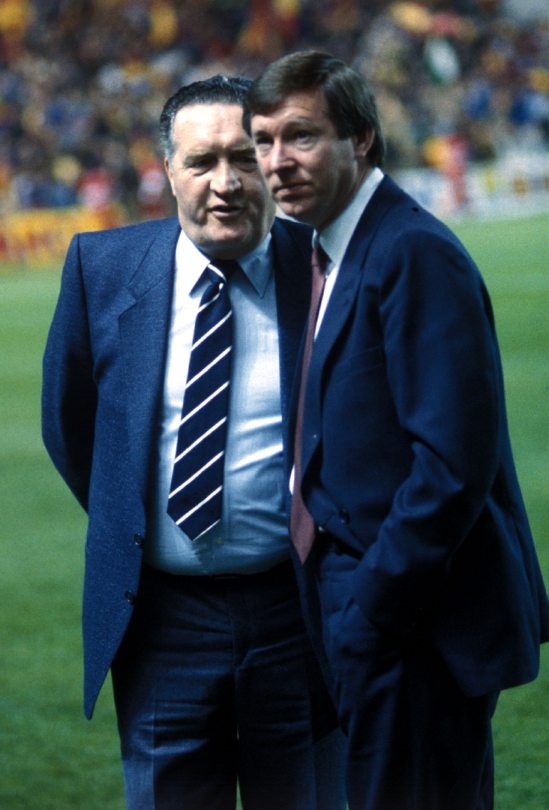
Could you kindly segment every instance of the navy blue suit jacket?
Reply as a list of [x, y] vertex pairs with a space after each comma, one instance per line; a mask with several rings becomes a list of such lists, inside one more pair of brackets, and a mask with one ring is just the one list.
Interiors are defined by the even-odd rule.
[[[66, 258], [60, 296], [51, 327], [44, 358], [43, 397], [43, 438], [54, 463], [89, 516], [83, 607], [85, 713], [91, 717], [98, 693], [127, 628], [140, 576], [143, 540], [147, 532], [147, 504], [152, 453], [155, 443], [164, 376], [166, 349], [175, 265], [175, 246], [181, 229], [176, 218], [101, 232], [81, 234], [73, 239]], [[311, 231], [303, 226], [277, 219], [272, 229], [279, 331], [282, 411], [286, 423], [295, 363], [308, 306]], [[284, 444], [288, 469], [290, 459]]]
[[420, 207], [386, 176], [365, 210], [348, 247], [313, 351], [304, 410], [302, 485], [304, 499], [315, 520], [360, 560], [353, 578], [353, 595], [371, 624], [383, 632], [408, 640], [418, 633], [429, 633], [463, 691], [477, 696], [534, 679], [539, 667], [539, 643], [549, 635], [548, 604], [512, 459], [505, 411], [502, 375], [490, 301], [479, 272], [460, 242], [445, 226]]

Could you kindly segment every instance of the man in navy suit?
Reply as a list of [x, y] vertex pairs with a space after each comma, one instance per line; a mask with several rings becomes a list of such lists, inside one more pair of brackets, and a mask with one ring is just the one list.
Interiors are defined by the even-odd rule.
[[[319, 667], [306, 634], [290, 552], [285, 506], [289, 457], [283, 432], [288, 410], [288, 396], [306, 312], [309, 280], [303, 272], [310, 246], [310, 229], [274, 218], [274, 206], [257, 165], [253, 145], [242, 127], [242, 102], [250, 81], [219, 76], [181, 88], [165, 105], [159, 124], [167, 174], [177, 203], [178, 217], [74, 238], [67, 254], [60, 294], [44, 357], [43, 435], [53, 461], [88, 515], [83, 618], [85, 665], [85, 711], [89, 718], [108, 669], [112, 674], [124, 768], [127, 805], [132, 810], [235, 810], [237, 779], [243, 808], [250, 810], [333, 810], [343, 805], [337, 722]], [[216, 263], [236, 259], [240, 262], [227, 284], [232, 314], [232, 353], [220, 520], [191, 539], [167, 511], [177, 439], [196, 316]], [[214, 361], [201, 371], [206, 378], [216, 369]]]
[[479, 272], [456, 236], [382, 173], [384, 143], [373, 98], [363, 78], [329, 54], [302, 52], [282, 58], [267, 68], [250, 90], [246, 120], [255, 142], [258, 159], [276, 201], [287, 215], [314, 226], [315, 254], [322, 254], [319, 284], [323, 289], [318, 310], [311, 315], [315, 336], [308, 372], [304, 374], [302, 417], [298, 408], [292, 537], [305, 570], [314, 573], [322, 607], [324, 640], [335, 682], [334, 697], [347, 739], [348, 797], [353, 810], [485, 810], [493, 804], [491, 720], [499, 691], [536, 678], [540, 644], [549, 634], [548, 604], [513, 464], [506, 421], [502, 376], [490, 300]]

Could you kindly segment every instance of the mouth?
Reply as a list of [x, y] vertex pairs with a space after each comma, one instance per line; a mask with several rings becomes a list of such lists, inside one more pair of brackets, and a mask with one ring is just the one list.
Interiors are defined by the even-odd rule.
[[219, 220], [229, 220], [237, 218], [245, 211], [245, 206], [241, 204], [221, 204], [210, 207], [209, 212]]
[[290, 183], [280, 184], [273, 188], [272, 192], [277, 200], [289, 200], [303, 196], [304, 192], [306, 193], [307, 188], [307, 184], [302, 182], [294, 182]]

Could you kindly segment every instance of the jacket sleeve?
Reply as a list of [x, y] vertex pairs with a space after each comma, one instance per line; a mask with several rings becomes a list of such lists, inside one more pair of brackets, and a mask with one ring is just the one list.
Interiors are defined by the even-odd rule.
[[71, 242], [64, 265], [59, 297], [47, 341], [43, 362], [42, 413], [42, 434], [45, 445], [57, 469], [82, 506], [87, 509], [89, 484], [91, 472], [97, 392], [93, 376], [93, 367], [85, 292], [80, 261], [79, 240], [77, 235]]
[[476, 267], [459, 244], [447, 236], [434, 233], [415, 233], [394, 241], [379, 283], [379, 310], [386, 362], [386, 372], [398, 423], [411, 451], [408, 472], [394, 493], [391, 507], [356, 572], [355, 596], [372, 623], [395, 629], [410, 626], [410, 631], [444, 588], [447, 573], [453, 557], [477, 521], [493, 485], [501, 456], [501, 438], [505, 429], [499, 361], [489, 300]]

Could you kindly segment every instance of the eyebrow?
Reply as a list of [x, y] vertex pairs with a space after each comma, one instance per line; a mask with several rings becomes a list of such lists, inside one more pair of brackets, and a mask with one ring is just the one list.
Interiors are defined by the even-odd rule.
[[[299, 115], [295, 117], [289, 117], [280, 125], [284, 128], [298, 126], [317, 127], [319, 126], [318, 122], [314, 118]], [[252, 129], [254, 133], [258, 132], [262, 132], [266, 131], [264, 127], [254, 128], [252, 118]]]
[[[205, 149], [197, 149], [187, 154], [183, 161], [183, 165], [189, 165], [198, 159], [218, 158], [219, 154], [216, 149], [203, 148]], [[252, 143], [240, 146], [236, 146], [222, 151], [230, 157], [251, 156], [256, 156], [253, 145]]]
[[255, 156], [255, 152], [252, 142], [243, 146], [234, 148], [229, 151], [229, 154], [246, 156], [244, 155], [251, 155]]

